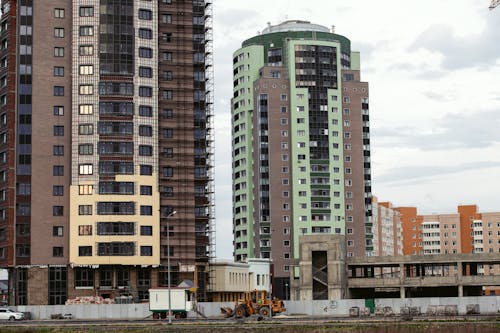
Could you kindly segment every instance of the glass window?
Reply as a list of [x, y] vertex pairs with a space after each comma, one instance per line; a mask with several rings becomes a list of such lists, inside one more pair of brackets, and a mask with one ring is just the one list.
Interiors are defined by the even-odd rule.
[[65, 9], [61, 8], [55, 8], [54, 11], [54, 17], [57, 18], [64, 18], [65, 16]]
[[64, 57], [64, 47], [55, 47], [54, 50], [54, 56], [57, 57]]
[[79, 9], [79, 13], [80, 17], [90, 17], [94, 16], [94, 7], [88, 6], [81, 6]]
[[61, 28], [57, 27], [55, 28], [54, 29], [54, 37], [59, 38], [64, 38], [64, 28]]
[[152, 39], [153, 35], [152, 31], [151, 29], [143, 28], [139, 28], [138, 34], [139, 36], [139, 38], [148, 39]]
[[143, 9], [139, 9], [139, 14], [138, 12], [139, 19], [144, 20], [152, 20], [152, 12], [151, 10]]
[[139, 57], [144, 58], [152, 58], [152, 55], [153, 53], [151, 48], [141, 47], [139, 49]]
[[53, 75], [56, 76], [64, 76], [64, 67], [56, 66], [53, 69]]

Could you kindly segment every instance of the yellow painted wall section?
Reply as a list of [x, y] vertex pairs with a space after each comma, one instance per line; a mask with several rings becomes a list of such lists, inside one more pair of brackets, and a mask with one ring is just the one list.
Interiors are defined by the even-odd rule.
[[[157, 183], [158, 175], [146, 176], [140, 176], [137, 168], [135, 175], [117, 175], [114, 181], [123, 181], [134, 182], [134, 195], [98, 195], [98, 184], [88, 183], [88, 185], [94, 185], [94, 193], [90, 195], [79, 195], [79, 185], [87, 185], [82, 182], [78, 185], [71, 186], [70, 191], [71, 195], [70, 210], [70, 264], [77, 265], [160, 265], [160, 210], [159, 195]], [[135, 242], [135, 252], [133, 256], [97, 256], [97, 246], [98, 242]], [[135, 215], [97, 215], [97, 202], [135, 202]], [[97, 235], [97, 222], [135, 222], [135, 235], [116, 235]], [[92, 215], [79, 215], [79, 205], [92, 205]], [[92, 225], [92, 235], [79, 235], [79, 225]], [[79, 246], [92, 246], [92, 256], [79, 256]], [[140, 216], [140, 205], [152, 206], [152, 215]], [[152, 226], [152, 236], [140, 236], [140, 226]], [[140, 256], [140, 246], [152, 246], [152, 256]], [[152, 195], [140, 195], [140, 185], [152, 186]]]

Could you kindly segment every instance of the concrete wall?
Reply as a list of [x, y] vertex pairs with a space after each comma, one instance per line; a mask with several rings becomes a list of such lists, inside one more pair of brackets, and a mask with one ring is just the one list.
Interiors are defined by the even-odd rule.
[[74, 319], [118, 319], [122, 318], [133, 319], [140, 319], [148, 317], [152, 314], [149, 310], [149, 303], [139, 303], [135, 304], [110, 304], [100, 305], [94, 304], [60, 305], [22, 306], [17, 306], [17, 311], [30, 312], [33, 319], [50, 319], [52, 314], [64, 314], [71, 313]]
[[[27, 306], [18, 306], [17, 311], [30, 311], [33, 319], [50, 319], [51, 314], [60, 314], [71, 313], [75, 319], [141, 319], [150, 316], [149, 303], [140, 303], [138, 304], [85, 305]], [[382, 307], [390, 306], [395, 314], [399, 314], [402, 307], [419, 307], [422, 314], [426, 313], [429, 306], [444, 305], [457, 305], [459, 315], [465, 315], [467, 304], [479, 304], [480, 314], [497, 314], [500, 310], [500, 296], [484, 296], [482, 297], [419, 298], [407, 299], [375, 299], [375, 307]], [[349, 308], [356, 306], [360, 308], [365, 307], [365, 299], [343, 299], [345, 300], [323, 301], [285, 301], [286, 310], [285, 315], [299, 315], [345, 317], [349, 315]], [[192, 311], [187, 314], [191, 318], [214, 317], [221, 317], [221, 307], [234, 307], [234, 302], [201, 302], [197, 304], [198, 313]]]

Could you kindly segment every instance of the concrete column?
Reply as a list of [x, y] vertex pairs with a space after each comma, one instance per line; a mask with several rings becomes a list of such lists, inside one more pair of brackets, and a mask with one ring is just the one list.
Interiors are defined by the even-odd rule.
[[463, 297], [463, 285], [461, 284], [459, 285], [458, 286], [458, 297]]
[[401, 299], [405, 299], [405, 288], [406, 287], [402, 286], [400, 288], [400, 297]]

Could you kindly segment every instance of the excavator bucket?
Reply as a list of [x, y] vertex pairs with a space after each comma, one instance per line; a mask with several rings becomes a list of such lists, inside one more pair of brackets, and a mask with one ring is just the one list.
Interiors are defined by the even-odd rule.
[[223, 314], [225, 318], [229, 318], [234, 316], [234, 310], [228, 307], [222, 307], [220, 308], [221, 310], [221, 314]]

